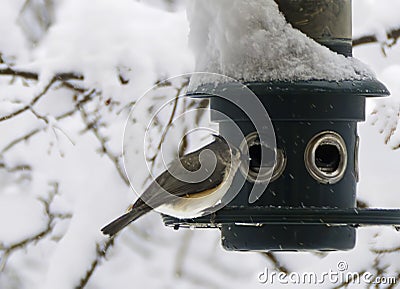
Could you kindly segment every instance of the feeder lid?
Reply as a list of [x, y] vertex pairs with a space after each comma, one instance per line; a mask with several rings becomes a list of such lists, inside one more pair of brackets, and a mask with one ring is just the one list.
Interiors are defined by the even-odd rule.
[[[199, 98], [211, 98], [211, 109], [225, 113], [231, 120], [242, 121], [246, 121], [248, 118], [241, 108], [252, 98], [248, 95], [254, 93], [264, 106], [272, 120], [293, 121], [322, 121], [326, 120], [333, 121], [365, 121], [365, 97], [382, 97], [390, 94], [386, 87], [376, 79], [367, 79], [365, 80], [354, 80], [334, 81], [316, 80], [289, 82], [254, 82], [242, 84], [237, 82], [210, 84], [201, 85], [194, 91], [188, 93], [188, 96]], [[216, 115], [212, 115], [212, 120], [218, 122], [224, 122]]]
[[[323, 80], [291, 81], [252, 82], [247, 82], [243, 83], [243, 89], [248, 88], [253, 91], [256, 95], [261, 96], [266, 94], [273, 95], [277, 94], [282, 95], [287, 95], [304, 94], [333, 95], [342, 94], [369, 97], [383, 97], [391, 95], [389, 91], [384, 84], [374, 78], [370, 79], [358, 80], [327, 81]], [[215, 97], [222, 93], [225, 94], [227, 90], [232, 88], [237, 89], [241, 85], [238, 83], [220, 83], [218, 84], [205, 84], [198, 87], [193, 91], [189, 91], [187, 95], [194, 97]]]
[[259, 83], [255, 82], [245, 84], [257, 94], [273, 93], [286, 94], [303, 94], [301, 93], [314, 94], [344, 94], [368, 97], [380, 97], [389, 96], [390, 93], [384, 84], [383, 84], [376, 79], [368, 79], [364, 80], [350, 80], [336, 81], [314, 80], [290, 82], [281, 82]]

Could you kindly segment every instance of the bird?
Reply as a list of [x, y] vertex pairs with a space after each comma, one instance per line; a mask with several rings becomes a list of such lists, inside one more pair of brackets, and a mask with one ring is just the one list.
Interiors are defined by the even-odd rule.
[[[187, 218], [194, 218], [206, 215], [209, 211], [209, 209], [221, 203], [221, 199], [228, 191], [243, 158], [243, 155], [239, 149], [229, 143], [221, 135], [213, 134], [214, 140], [210, 143], [199, 149], [175, 159], [167, 168], [167, 170], [160, 174], [147, 188], [137, 201], [128, 208], [127, 212], [101, 229], [102, 233], [111, 237], [134, 221], [156, 208], [171, 215], [182, 219]], [[204, 169], [203, 164], [208, 174], [205, 178], [197, 179], [198, 181], [191, 181], [191, 174]], [[204, 161], [204, 154], [202, 159], [203, 152], [213, 153], [214, 157], [214, 166], [212, 171], [208, 173], [210, 160]]]

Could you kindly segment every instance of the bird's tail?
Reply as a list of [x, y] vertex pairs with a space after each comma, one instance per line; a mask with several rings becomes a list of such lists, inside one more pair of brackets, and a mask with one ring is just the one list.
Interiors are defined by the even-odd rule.
[[128, 212], [113, 221], [101, 229], [102, 233], [106, 235], [113, 236], [125, 227], [143, 215], [150, 211], [150, 208], [145, 205], [145, 209], [141, 206], [133, 208]]

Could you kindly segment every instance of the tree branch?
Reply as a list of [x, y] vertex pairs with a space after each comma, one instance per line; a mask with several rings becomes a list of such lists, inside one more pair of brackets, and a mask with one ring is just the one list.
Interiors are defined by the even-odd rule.
[[[159, 143], [158, 141], [157, 149], [157, 153], [155, 153], [153, 157], [149, 158], [148, 157], [148, 161], [152, 162], [151, 169], [155, 168], [154, 167], [157, 156], [159, 156], [159, 152], [164, 142], [169, 130], [172, 126], [177, 110], [179, 98], [182, 92], [187, 86], [189, 84], [189, 80], [183, 82], [180, 87], [176, 87], [176, 93], [174, 99], [173, 107], [168, 121], [164, 128]], [[163, 87], [167, 85], [172, 85], [171, 83], [167, 82], [165, 82], [167, 83], [162, 85]]]
[[55, 83], [56, 79], [54, 77], [44, 88], [38, 95], [33, 98], [29, 104], [19, 109], [4, 116], [0, 117], [0, 122], [7, 120], [20, 114], [28, 110], [34, 105], [35, 105], [38, 100], [44, 95], [45, 95], [52, 85]]
[[[359, 46], [361, 45], [375, 43], [379, 42], [378, 38], [376, 35], [372, 34], [371, 35], [367, 35], [359, 37], [355, 39], [353, 39], [353, 47]], [[400, 37], [400, 28], [399, 28], [388, 31], [386, 34], [387, 40], [388, 40], [392, 41], [389, 43], [387, 42], [383, 43], [384, 46], [391, 47], [396, 44], [398, 40]]]
[[[0, 75], [17, 77], [21, 77], [27, 79], [39, 81], [39, 74], [35, 72], [27, 71], [20, 70], [9, 67], [1, 69], [0, 70]], [[54, 76], [55, 80], [59, 81], [78, 80], [82, 80], [84, 79], [83, 75], [71, 72], [61, 72], [63, 73], [58, 73]]]
[[271, 252], [262, 252], [264, 253], [260, 253], [272, 262], [276, 270], [278, 270], [281, 272], [288, 274], [290, 273], [290, 270], [286, 267], [282, 265], [281, 264], [279, 260], [277, 259], [276, 255]]
[[114, 243], [114, 237], [112, 237], [105, 242], [103, 247], [101, 247], [98, 243], [97, 245], [96, 253], [96, 257], [95, 259], [86, 273], [84, 277], [81, 278], [79, 285], [74, 288], [76, 289], [81, 289], [85, 288], [88, 282], [96, 269], [100, 263], [102, 259], [104, 259], [109, 248], [111, 248]]
[[[0, 156], [2, 155], [13, 147], [21, 142], [29, 140], [32, 137], [38, 133], [44, 130], [46, 128], [37, 128], [13, 140], [6, 145], [0, 152]], [[56, 120], [59, 121], [66, 118], [71, 116], [79, 111], [80, 106], [84, 104], [90, 100], [91, 98], [91, 94], [87, 94], [81, 100], [77, 101], [73, 109], [70, 110], [55, 117]]]
[[102, 135], [99, 129], [99, 124], [97, 119], [93, 121], [89, 120], [89, 115], [85, 109], [83, 104], [79, 104], [79, 110], [81, 114], [82, 119], [85, 125], [87, 130], [92, 132], [93, 134], [99, 142], [101, 146], [101, 152], [103, 153], [113, 162], [116, 169], [121, 178], [125, 183], [125, 184], [129, 186], [129, 181], [125, 173], [121, 164], [120, 157], [114, 155], [108, 147], [107, 145], [107, 141], [108, 141], [106, 137]]
[[0, 163], [0, 169], [4, 169], [8, 172], [11, 173], [23, 171], [31, 171], [32, 169], [30, 165], [19, 165], [12, 167], [7, 166], [5, 163], [1, 162]]
[[193, 231], [186, 231], [184, 235], [181, 240], [181, 244], [176, 256], [175, 261], [175, 267], [174, 271], [176, 276], [178, 277], [182, 277], [184, 270], [184, 263], [189, 251], [190, 243], [193, 237]]
[[376, 254], [384, 254], [391, 253], [400, 252], [400, 245], [399, 247], [388, 249], [371, 249], [372, 252]]
[[7, 261], [11, 254], [17, 250], [26, 248], [30, 244], [38, 242], [48, 235], [52, 232], [54, 226], [54, 222], [53, 222], [55, 218], [70, 218], [70, 215], [56, 214], [50, 211], [50, 206], [55, 196], [58, 194], [59, 188], [58, 182], [53, 184], [53, 191], [49, 193], [48, 199], [40, 199], [44, 207], [45, 215], [47, 216], [47, 220], [45, 228], [36, 234], [20, 241], [6, 246], [0, 245], [0, 251], [3, 251], [2, 257], [0, 263], [0, 272], [2, 272], [6, 265]]
[[21, 77], [26, 79], [37, 80], [39, 79], [39, 75], [38, 74], [34, 72], [26, 71], [15, 70], [9, 67], [2, 69], [0, 69], [0, 75], [11, 76], [17, 77]]
[[[54, 76], [39, 94], [32, 99], [30, 103], [19, 109], [4, 116], [0, 116], [0, 122], [7, 120], [20, 114], [28, 110], [37, 103], [40, 98], [45, 95], [54, 83], [58, 81], [65, 82], [69, 80], [83, 80], [83, 76], [78, 74], [72, 73], [59, 73]], [[39, 80], [38, 74], [34, 72], [15, 70], [9, 67], [8, 68], [0, 69], [0, 75], [5, 75], [17, 77], [21, 77], [26, 79]], [[74, 85], [68, 84], [72, 87]]]

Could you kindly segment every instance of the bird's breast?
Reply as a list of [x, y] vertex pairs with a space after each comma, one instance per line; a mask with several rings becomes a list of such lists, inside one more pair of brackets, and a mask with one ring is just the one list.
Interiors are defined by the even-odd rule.
[[204, 211], [220, 203], [223, 196], [227, 193], [231, 186], [234, 176], [236, 173], [238, 166], [235, 162], [229, 172], [225, 176], [222, 182], [218, 186], [204, 191], [200, 193], [192, 194], [188, 193], [185, 197], [182, 197], [170, 204], [165, 204], [160, 207], [161, 211], [166, 214], [170, 215], [174, 217], [183, 219], [188, 218], [194, 218], [202, 216], [204, 213]]

